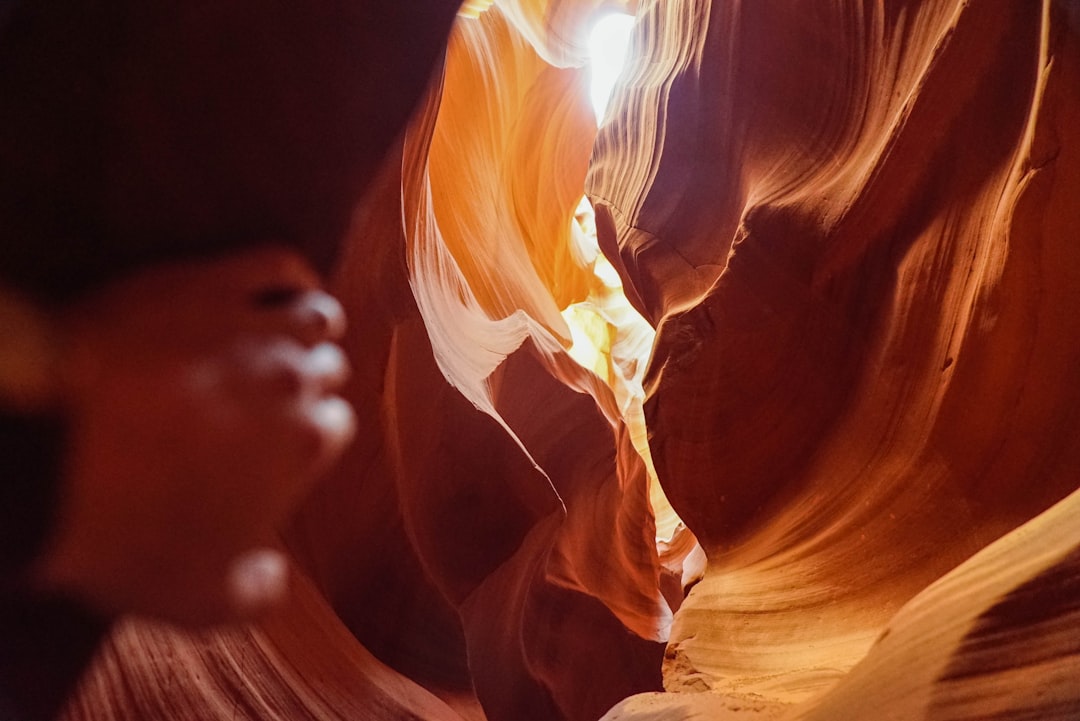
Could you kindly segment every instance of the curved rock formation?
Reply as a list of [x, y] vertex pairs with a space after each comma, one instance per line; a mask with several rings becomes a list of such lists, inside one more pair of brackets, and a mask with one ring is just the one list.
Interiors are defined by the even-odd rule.
[[[334, 285], [354, 320], [345, 344], [356, 368], [347, 394], [358, 408], [362, 433], [336, 473], [308, 500], [285, 536], [344, 624], [312, 642], [326, 647], [306, 654], [263, 652], [286, 629], [313, 623], [328, 608], [304, 606], [255, 630], [192, 637], [147, 626], [132, 626], [119, 633], [85, 685], [72, 717], [86, 717], [99, 707], [120, 718], [153, 718], [169, 707], [204, 718], [320, 717], [323, 713], [394, 718], [429, 717], [415, 710], [438, 696], [447, 704], [439, 713], [471, 718], [594, 719], [628, 694], [660, 688], [660, 661], [671, 613], [660, 587], [662, 573], [649, 502], [650, 480], [627, 425], [630, 416], [640, 425], [640, 367], [622, 384], [620, 354], [603, 345], [604, 378], [578, 365], [568, 353], [572, 334], [559, 310], [569, 305], [590, 303], [598, 315], [609, 287], [593, 274], [577, 217], [595, 123], [579, 70], [553, 68], [497, 9], [458, 25], [450, 41], [444, 73], [411, 131], [356, 214]], [[354, 662], [333, 676], [322, 673], [335, 656], [366, 654], [361, 642], [413, 683], [401, 677], [406, 696], [397, 706], [384, 701], [395, 671]], [[162, 668], [153, 659], [178, 655], [200, 659], [192, 672], [159, 692]], [[310, 678], [327, 685], [325, 706], [311, 702]], [[354, 672], [368, 688], [339, 689]], [[261, 699], [299, 698], [281, 708]]]
[[264, 721], [303, 719], [342, 719], [461, 721], [463, 717], [423, 688], [383, 665], [360, 645], [336, 617], [321, 595], [304, 579], [295, 579], [291, 600], [278, 616], [257, 628], [220, 631], [198, 635], [136, 622], [121, 625], [99, 655], [94, 670], [65, 717], [71, 719], [246, 719]]
[[[1080, 106], [1080, 10], [1074, 1], [956, 0], [644, 0], [486, 0], [465, 3], [429, 94], [355, 211], [333, 284], [352, 318], [345, 344], [355, 369], [347, 394], [359, 410], [359, 440], [282, 533], [304, 571], [283, 613], [255, 627], [191, 635], [136, 622], [117, 630], [69, 711], [68, 718], [532, 720], [1073, 718], [1080, 713], [1080, 534], [1076, 525], [1080, 358]], [[589, 20], [610, 7], [637, 12], [633, 57], [599, 132], [588, 103], [584, 49]]]
[[[694, 701], [641, 700], [609, 718], [690, 718], [745, 707], [747, 694], [768, 711], [802, 701], [801, 710], [843, 678], [811, 718], [1068, 718], [1080, 711], [1074, 680], [1077, 645], [1055, 629], [1075, 622], [1075, 538], [1050, 533], [1060, 560], [1031, 572], [1030, 589], [1000, 567], [965, 564], [925, 596], [896, 616], [896, 641], [882, 641], [859, 672], [845, 678], [906, 601], [990, 541], [1034, 516], [1078, 486], [1074, 471], [1080, 446], [1072, 423], [1079, 347], [1075, 344], [1076, 250], [1080, 93], [1076, 30], [1061, 3], [955, 2], [712, 3], [687, 1], [649, 4], [640, 15], [639, 46], [644, 51], [621, 97], [621, 114], [600, 133], [589, 177], [603, 246], [633, 291], [630, 297], [658, 327], [645, 407], [653, 461], [672, 504], [702, 542], [709, 568], [677, 614], [665, 664], [665, 686], [672, 691], [712, 691], [719, 695]], [[1015, 609], [998, 617], [999, 627], [951, 647], [943, 637], [930, 646], [964, 671], [914, 670], [916, 651], [903, 658], [887, 650], [906, 633], [928, 637], [964, 627], [957, 614], [990, 614], [998, 603]], [[1006, 553], [1039, 558], [1042, 543], [1021, 532], [1000, 542]], [[1042, 627], [1023, 613], [1041, 614], [1042, 594], [1062, 594]], [[988, 658], [1009, 648], [1023, 634], [1026, 647], [1003, 667]], [[939, 698], [923, 705], [882, 690], [888, 685]], [[973, 583], [980, 573], [1000, 574], [999, 596]], [[908, 618], [921, 612], [919, 632], [907, 629]], [[1041, 663], [1067, 670], [1043, 677]], [[874, 699], [896, 703], [891, 716]]]

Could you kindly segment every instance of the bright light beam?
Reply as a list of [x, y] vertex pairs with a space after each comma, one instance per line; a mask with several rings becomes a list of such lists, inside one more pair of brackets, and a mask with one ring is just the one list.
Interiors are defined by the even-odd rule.
[[608, 103], [617, 79], [621, 73], [626, 59], [634, 17], [623, 13], [613, 13], [599, 19], [590, 34], [588, 46], [592, 76], [590, 94], [598, 124], [602, 123]]

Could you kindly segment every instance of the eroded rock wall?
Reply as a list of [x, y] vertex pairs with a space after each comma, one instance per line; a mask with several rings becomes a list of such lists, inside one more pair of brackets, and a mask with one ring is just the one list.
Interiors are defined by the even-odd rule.
[[[355, 212], [333, 285], [350, 313], [351, 398], [361, 419], [359, 440], [282, 533], [304, 571], [285, 610], [253, 628], [192, 635], [133, 621], [114, 634], [69, 712], [69, 718], [571, 720], [613, 719], [768, 718], [1071, 718], [1078, 713], [1077, 579], [1080, 343], [1080, 62], [1076, 2], [902, 0], [650, 0], [621, 7], [638, 12], [631, 61], [600, 132], [588, 107], [582, 23], [611, 2], [467, 2], [427, 97]], [[627, 297], [658, 334], [630, 330], [613, 281], [597, 268], [610, 260]], [[604, 260], [588, 250], [588, 214], [578, 203], [587, 189]]]
[[[620, 99], [621, 114], [600, 132], [587, 186], [598, 207], [601, 246], [614, 257], [638, 307], [658, 326], [645, 407], [652, 457], [668, 497], [709, 555], [708, 571], [677, 614], [665, 664], [665, 685], [672, 691], [713, 691], [700, 708], [719, 715], [739, 694], [804, 709], [840, 681], [814, 718], [1070, 717], [1080, 706], [1064, 675], [1043, 675], [1042, 663], [1076, 669], [1076, 644], [1049, 630], [1042, 640], [1018, 613], [996, 630], [953, 644], [942, 636], [960, 607], [977, 616], [980, 575], [958, 569], [942, 582], [956, 598], [923, 594], [892, 623], [923, 611], [922, 652], [949, 655], [968, 671], [919, 675], [919, 690], [934, 702], [880, 693], [884, 686], [914, 672], [916, 652], [874, 666], [879, 686], [845, 676], [882, 634], [906, 634], [889, 622], [907, 600], [1007, 530], [1023, 524], [1077, 488], [1073, 393], [1077, 385], [1077, 288], [1079, 75], [1076, 32], [1066, 3], [952, 2], [709, 3], [688, 1], [645, 4], [637, 40], [643, 52]], [[1057, 557], [1035, 586], [1075, 574], [1076, 535], [1065, 530], [1066, 510], [1055, 514]], [[1034, 648], [992, 669], [973, 660], [977, 643], [1011, 645], [1021, 624]], [[1044, 550], [1033, 529], [1002, 541], [1012, 554], [1039, 556]], [[641, 702], [641, 718], [690, 718], [692, 702], [672, 699], [670, 715], [655, 711], [655, 699]], [[1026, 597], [1021, 579], [983, 565], [978, 573], [1002, 574], [1000, 593]], [[1049, 614], [1062, 628], [1075, 623], [1075, 594]], [[881, 659], [894, 642], [889, 635], [867, 659]], [[654, 40], [678, 34], [677, 52]], [[931, 640], [934, 616], [942, 637]], [[1046, 702], [1033, 697], [1045, 683]]]

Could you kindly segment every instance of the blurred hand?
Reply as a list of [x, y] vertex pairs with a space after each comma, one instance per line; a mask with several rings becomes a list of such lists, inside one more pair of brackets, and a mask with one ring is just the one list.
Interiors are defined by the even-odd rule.
[[272, 606], [286, 592], [286, 556], [273, 549], [274, 532], [319, 474], [340, 455], [355, 430], [352, 409], [336, 394], [347, 377], [347, 361], [334, 342], [345, 329], [341, 305], [317, 287], [317, 278], [304, 262], [284, 250], [263, 250], [216, 261], [155, 268], [112, 285], [74, 308], [67, 319], [67, 409], [71, 423], [65, 492], [53, 543], [37, 574], [44, 586], [78, 595], [105, 613], [138, 613], [192, 626], [247, 618]]

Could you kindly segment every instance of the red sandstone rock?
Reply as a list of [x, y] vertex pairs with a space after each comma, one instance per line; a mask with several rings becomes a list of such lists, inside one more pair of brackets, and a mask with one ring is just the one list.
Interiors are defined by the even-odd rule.
[[[1080, 710], [1080, 700], [1067, 674], [1043, 676], [1040, 663], [1075, 668], [1077, 647], [1015, 614], [978, 642], [1006, 648], [1022, 635], [1031, 648], [1009, 662], [1009, 672], [941, 639], [935, 653], [964, 657], [968, 672], [939, 678], [915, 669], [917, 653], [874, 664], [875, 681], [852, 671], [903, 603], [971, 554], [1076, 488], [1077, 439], [1070, 420], [1077, 354], [1075, 315], [1077, 254], [1069, 240], [1080, 231], [1077, 126], [1080, 110], [1076, 33], [1058, 3], [730, 3], [678, 2], [645, 5], [640, 38], [682, 33], [671, 52], [656, 51], [638, 61], [615, 122], [600, 132], [588, 187], [597, 200], [601, 246], [616, 257], [633, 299], [658, 326], [645, 407], [653, 460], [671, 503], [702, 542], [710, 567], [677, 614], [664, 667], [668, 690], [756, 695], [763, 703], [802, 703], [797, 713], [816, 718], [895, 718], [1011, 717], [1068, 718]], [[674, 699], [668, 715], [652, 702], [610, 718], [689, 718], [729, 702], [709, 698], [693, 712]], [[950, 628], [957, 605], [980, 602], [935, 597], [941, 605], [921, 618], [926, 637]], [[1075, 564], [1064, 561], [1032, 584], [1068, 595]], [[1002, 542], [1013, 553], [1037, 557], [1044, 550], [1021, 533]], [[905, 704], [881, 689], [891, 683], [939, 701]], [[959, 570], [945, 587], [958, 597], [977, 592]], [[1070, 624], [1073, 599], [1047, 623]], [[896, 699], [896, 711], [883, 711], [874, 696]], [[1067, 557], [1076, 541], [1060, 539], [1056, 551]], [[812, 701], [839, 682], [817, 711]], [[866, 658], [881, 659], [889, 642]], [[647, 182], [622, 185], [630, 174]]]
[[[284, 537], [307, 572], [284, 613], [255, 628], [191, 636], [139, 624], [121, 627], [88, 678], [69, 718], [592, 720], [632, 693], [605, 720], [1071, 718], [1080, 713], [1076, 506], [1080, 438], [1075, 433], [1080, 291], [1080, 62], [1076, 13], [1068, 3], [1001, 0], [641, 2], [633, 65], [616, 95], [614, 118], [597, 133], [582, 86], [580, 25], [599, 3], [514, 0], [458, 23], [437, 83], [355, 214], [334, 285], [352, 317], [346, 345], [356, 371], [349, 390], [362, 429], [356, 446], [300, 510]], [[645, 380], [644, 420], [656, 476], [688, 530], [658, 546], [648, 457], [641, 457], [639, 371], [623, 354], [607, 287], [577, 246], [576, 206], [585, 187], [595, 204], [600, 245], [620, 273], [630, 300], [659, 331]], [[574, 335], [561, 311], [577, 302], [594, 315], [599, 360], [580, 367], [568, 351]], [[683, 603], [680, 591], [695, 581], [702, 549], [709, 566]], [[411, 55], [410, 42], [399, 37], [393, 54]]]

